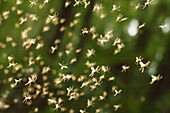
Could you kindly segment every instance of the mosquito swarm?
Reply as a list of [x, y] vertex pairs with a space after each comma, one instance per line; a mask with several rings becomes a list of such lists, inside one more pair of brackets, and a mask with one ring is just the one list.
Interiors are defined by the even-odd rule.
[[[113, 1], [111, 5], [105, 4], [104, 0], [99, 1], [87, 0], [0, 0], [0, 6], [2, 6], [0, 14], [0, 25], [4, 30], [4, 34], [0, 36], [0, 48], [1, 52], [0, 69], [1, 74], [0, 79], [0, 85], [4, 87], [0, 89], [0, 113], [1, 109], [4, 113], [11, 112], [15, 109], [19, 109], [22, 108], [30, 113], [35, 112], [41, 112], [48, 107], [50, 112], [79, 113], [107, 113], [121, 110], [124, 106], [120, 98], [123, 98], [124, 92], [128, 92], [125, 88], [124, 90], [122, 83], [117, 83], [117, 75], [122, 75], [130, 73], [136, 66], [138, 74], [146, 74], [149, 69], [152, 62], [147, 56], [144, 57], [132, 54], [127, 52], [129, 45], [126, 45], [127, 40], [134, 40], [123, 37], [122, 32], [117, 33], [115, 29], [125, 29], [117, 26], [118, 25], [123, 26], [130, 21], [132, 17], [123, 12], [124, 9], [121, 3]], [[154, 0], [148, 0], [143, 3], [136, 3], [136, 1], [129, 4], [135, 12], [141, 10], [145, 11], [150, 9], [154, 4]], [[148, 84], [154, 84], [163, 78], [159, 73], [156, 77], [154, 74], [150, 74], [151, 80]], [[136, 31], [143, 32], [144, 27], [147, 27], [147, 23], [144, 20], [141, 24], [136, 26]], [[157, 27], [159, 31], [169, 26], [164, 23], [160, 23]], [[121, 63], [121, 65], [114, 67], [111, 62]], [[133, 63], [129, 63], [126, 58], [130, 56]], [[118, 58], [123, 54], [128, 56], [124, 59]], [[106, 111], [110, 106], [113, 111]], [[104, 26], [103, 21], [108, 24]], [[94, 17], [96, 19], [90, 19], [90, 17]], [[112, 20], [107, 20], [107, 18], [112, 18]], [[111, 103], [106, 103], [108, 99]], [[6, 4], [4, 8], [3, 4]], [[62, 6], [62, 12], [60, 9]]]

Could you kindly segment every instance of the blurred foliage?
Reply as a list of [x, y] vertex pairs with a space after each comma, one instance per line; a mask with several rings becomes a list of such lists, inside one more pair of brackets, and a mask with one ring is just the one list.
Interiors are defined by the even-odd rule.
[[[49, 0], [37, 0], [36, 5], [30, 6], [31, 2], [28, 0], [0, 0], [0, 75], [0, 112], [5, 113], [30, 113], [35, 112], [35, 108], [38, 108], [38, 112], [45, 113], [55, 112], [60, 113], [63, 109], [55, 110], [54, 111], [55, 105], [48, 105], [48, 99], [52, 97], [61, 98], [64, 100], [62, 107], [66, 109], [65, 113], [68, 113], [71, 108], [77, 113], [85, 108], [88, 113], [94, 113], [96, 109], [102, 109], [100, 113], [111, 113], [115, 112], [121, 113], [170, 113], [170, 76], [170, 61], [169, 57], [170, 41], [170, 0], [155, 0], [144, 8], [144, 4], [152, 0], [89, 0], [90, 4], [85, 8], [83, 1], [81, 5], [74, 6], [77, 0], [51, 0], [47, 3], [43, 2]], [[78, 79], [80, 76], [84, 76], [89, 79], [90, 70], [85, 64], [87, 61], [94, 62], [101, 67], [102, 65], [109, 66], [110, 71], [105, 73], [105, 78], [102, 82], [101, 86], [97, 86], [95, 90], [91, 91], [89, 86], [82, 88], [81, 87], [82, 82], [77, 82], [73, 80], [62, 82], [62, 85], [56, 85], [54, 80], [59, 77], [60, 73], [74, 74]], [[24, 92], [31, 90], [35, 84], [41, 85], [42, 89], [47, 83], [48, 94], [43, 94], [43, 90], [35, 99], [32, 99], [31, 105], [28, 105], [23, 102], [24, 98]], [[66, 88], [70, 86], [74, 86], [74, 88], [79, 88], [79, 93], [84, 92], [85, 96], [81, 96], [76, 100], [69, 101]], [[145, 68], [144, 74], [139, 71], [140, 66], [135, 64], [135, 58], [141, 56], [144, 58], [144, 62], [151, 61], [149, 68]], [[105, 35], [110, 29], [114, 36], [103, 46], [98, 45], [98, 38]], [[116, 47], [112, 45], [118, 36], [123, 42], [125, 46], [119, 54], [114, 54]], [[7, 68], [10, 62], [8, 58], [10, 56], [14, 57], [14, 62], [23, 66], [17, 71], [12, 68]], [[25, 85], [27, 78], [35, 73], [38, 75], [37, 81], [31, 85], [31, 87]], [[92, 39], [93, 33], [82, 34], [82, 29], [87, 28], [88, 31], [93, 25], [96, 29], [97, 38]], [[27, 41], [26, 39], [36, 39], [36, 44], [31, 45], [27, 50], [22, 44]], [[157, 75], [159, 74], [164, 77], [150, 86], [151, 75]], [[92, 107], [86, 108], [87, 104], [87, 99], [91, 99], [91, 97], [97, 97]], [[41, 59], [29, 67], [29, 58], [33, 58], [32, 60], [41, 55]], [[122, 91], [119, 95], [115, 96], [112, 90], [113, 85], [122, 90]], [[51, 55], [51, 47], [56, 45], [54, 40], [59, 40], [62, 42], [57, 45], [57, 50]], [[51, 22], [47, 23], [46, 22], [50, 15], [56, 15], [56, 24]], [[94, 56], [88, 58], [86, 55], [87, 51], [92, 48], [96, 51]], [[119, 14], [123, 14], [123, 18], [127, 17], [127, 20], [118, 23], [116, 20]], [[105, 100], [99, 102], [98, 98], [102, 95], [105, 90], [107, 95]], [[11, 87], [17, 78], [22, 78], [22, 83], [18, 83], [15, 87]], [[43, 74], [41, 73], [44, 67], [50, 66], [50, 72]], [[122, 68], [125, 64], [130, 66], [126, 73], [121, 72]], [[102, 7], [98, 12], [94, 10], [95, 4], [102, 5]], [[68, 65], [68, 69], [61, 70], [59, 63]], [[39, 49], [35, 49], [38, 43], [44, 43], [43, 47]], [[114, 109], [113, 105], [117, 105], [121, 103], [121, 107], [116, 111]], [[22, 35], [24, 30], [29, 29], [25, 38], [25, 40]], [[113, 5], [120, 6], [118, 10], [112, 11]], [[70, 64], [71, 59], [77, 57], [77, 62]], [[3, 102], [11, 107], [3, 109]], [[28, 18], [25, 22], [21, 23], [21, 18]], [[144, 23], [146, 25], [140, 29], [136, 28]], [[115, 81], [107, 81], [111, 77], [115, 77]], [[74, 15], [78, 13], [82, 14], [78, 18]], [[77, 53], [75, 51], [81, 47], [81, 52]], [[72, 52], [70, 54], [66, 54], [66, 49]], [[136, 11], [135, 6], [140, 4], [140, 6]], [[72, 44], [71, 50], [69, 50], [70, 48], [68, 44]], [[65, 90], [63, 95], [57, 92], [61, 92]], [[98, 73], [94, 76], [100, 78]], [[65, 3], [70, 3], [66, 8]], [[69, 24], [76, 23], [73, 27]], [[49, 30], [44, 30], [46, 26]], [[32, 95], [36, 93], [30, 91]], [[12, 40], [8, 38], [12, 36]]]

